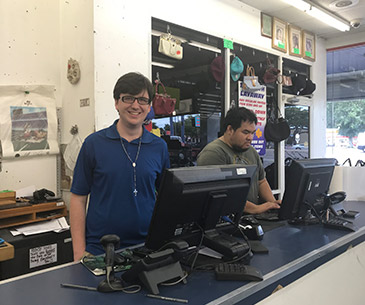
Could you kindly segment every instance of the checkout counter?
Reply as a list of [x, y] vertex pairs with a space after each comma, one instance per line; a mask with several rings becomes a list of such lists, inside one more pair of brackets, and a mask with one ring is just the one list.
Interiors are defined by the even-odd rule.
[[[233, 304], [237, 303], [254, 304], [270, 295], [275, 288], [279, 285], [285, 286], [343, 253], [351, 246], [355, 246], [365, 240], [365, 202], [360, 201], [344, 202], [344, 207], [348, 210], [356, 210], [361, 213], [353, 222], [360, 228], [354, 232], [328, 228], [321, 225], [296, 226], [288, 224], [273, 229], [265, 233], [262, 243], [270, 251], [266, 254], [255, 254], [249, 264], [261, 270], [264, 276], [263, 282], [216, 281], [213, 271], [197, 271], [188, 276], [186, 284], [180, 283], [174, 286], [159, 286], [160, 295], [188, 300], [188, 304]], [[14, 278], [0, 281], [0, 291], [2, 299], [2, 305], [12, 304], [24, 304], [35, 305], [48, 303], [53, 305], [64, 304], [114, 304], [177, 304], [175, 303], [147, 297], [148, 291], [144, 289], [135, 294], [128, 294], [121, 292], [105, 293], [60, 287], [63, 283], [95, 287], [105, 278], [101, 276], [95, 276], [80, 263], [74, 262]], [[118, 272], [115, 276], [121, 276]]]

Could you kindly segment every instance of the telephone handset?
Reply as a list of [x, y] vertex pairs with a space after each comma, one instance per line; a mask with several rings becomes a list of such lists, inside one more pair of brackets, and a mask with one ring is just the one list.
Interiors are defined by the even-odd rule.
[[330, 203], [329, 208], [331, 212], [332, 212], [334, 216], [343, 216], [346, 212], [342, 204], [346, 197], [346, 192], [342, 191], [338, 191], [330, 195], [329, 196]]
[[347, 195], [346, 196], [346, 192], [342, 191], [337, 191], [339, 192], [336, 192], [330, 195], [330, 200], [332, 204], [336, 204], [341, 202], [344, 201]]

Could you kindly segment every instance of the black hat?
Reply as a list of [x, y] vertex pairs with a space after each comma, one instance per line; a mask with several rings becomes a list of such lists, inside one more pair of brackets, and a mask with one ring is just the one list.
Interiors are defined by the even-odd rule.
[[305, 89], [300, 92], [300, 95], [307, 95], [311, 94], [315, 91], [316, 87], [316, 84], [311, 81], [309, 78], [306, 82], [306, 86]]
[[302, 95], [301, 93], [306, 87], [306, 82], [307, 84], [306, 78], [305, 76], [298, 74], [292, 77], [292, 82], [293, 84], [291, 90], [292, 88], [292, 94], [297, 95]]

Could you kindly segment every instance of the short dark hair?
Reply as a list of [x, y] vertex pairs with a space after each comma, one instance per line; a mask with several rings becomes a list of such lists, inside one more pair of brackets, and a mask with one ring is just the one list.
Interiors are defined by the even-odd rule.
[[257, 124], [257, 119], [256, 114], [252, 111], [244, 107], [235, 108], [231, 108], [227, 113], [224, 119], [223, 124], [223, 132], [225, 132], [226, 131], [228, 126], [231, 125], [234, 131], [241, 127], [242, 123], [245, 122], [253, 123]]
[[136, 72], [130, 72], [120, 77], [116, 83], [113, 92], [113, 96], [115, 100], [119, 99], [121, 94], [127, 94], [136, 95], [140, 93], [144, 90], [146, 90], [148, 94], [150, 100], [152, 100], [154, 93], [153, 86], [150, 80], [146, 77], [140, 73]]

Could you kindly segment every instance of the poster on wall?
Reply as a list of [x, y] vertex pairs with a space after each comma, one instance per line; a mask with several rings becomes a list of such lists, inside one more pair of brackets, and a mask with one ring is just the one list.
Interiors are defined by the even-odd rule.
[[59, 150], [57, 139], [57, 121], [56, 104], [54, 94], [54, 86], [44, 85], [14, 85], [12, 86], [0, 86], [0, 137], [2, 148], [3, 158], [10, 158], [39, 155], [58, 154]]
[[256, 126], [256, 131], [253, 138], [252, 145], [261, 156], [265, 155], [266, 151], [266, 141], [263, 134], [267, 116], [266, 105], [266, 86], [264, 86], [259, 90], [252, 91], [243, 89], [243, 82], [239, 80], [238, 84], [239, 100], [239, 107], [243, 107], [247, 108], [251, 110], [256, 114], [258, 122]]

